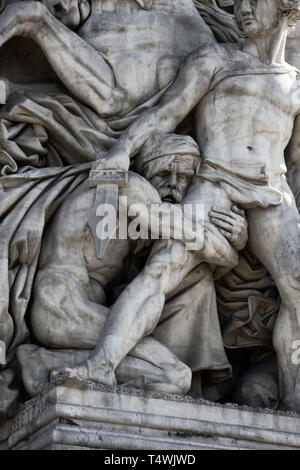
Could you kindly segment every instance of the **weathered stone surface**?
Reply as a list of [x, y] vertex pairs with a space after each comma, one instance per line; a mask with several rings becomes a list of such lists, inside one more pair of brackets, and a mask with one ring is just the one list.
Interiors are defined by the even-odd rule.
[[129, 449], [159, 449], [163, 450], [220, 449], [234, 450], [251, 449], [300, 449], [300, 416], [295, 413], [287, 413], [273, 412], [229, 405], [219, 405], [203, 400], [195, 400], [176, 395], [160, 394], [147, 395], [137, 391], [84, 384], [80, 388], [74, 384], [55, 386], [39, 396], [26, 403], [23, 409], [11, 422], [9, 428], [9, 435], [6, 446], [10, 449]]
[[[300, 126], [300, 26], [300, 0], [36, 0], [0, 2], [0, 366], [0, 438], [2, 448], [192, 448], [299, 448], [299, 420], [300, 404], [300, 215]], [[256, 409], [221, 404], [233, 402]]]

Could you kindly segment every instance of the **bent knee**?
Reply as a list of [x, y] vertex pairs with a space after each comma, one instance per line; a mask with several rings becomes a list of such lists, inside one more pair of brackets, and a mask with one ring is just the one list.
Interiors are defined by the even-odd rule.
[[281, 293], [281, 296], [285, 296], [291, 290], [300, 290], [300, 247], [292, 246], [295, 245], [291, 242], [289, 246], [283, 248], [282, 253], [279, 254], [278, 258], [278, 267], [276, 271], [271, 273], [277, 286]]
[[90, 302], [85, 296], [75, 282], [71, 283], [70, 279], [66, 280], [60, 273], [48, 273], [47, 276], [41, 274], [37, 276], [34, 288], [34, 298], [30, 313], [30, 319], [32, 332], [35, 340], [42, 346], [56, 348], [70, 348], [89, 349], [94, 348], [98, 341], [99, 335], [108, 314], [109, 308]]
[[56, 348], [68, 348], [73, 347], [72, 321], [65, 315], [59, 315], [58, 310], [52, 308], [39, 299], [36, 299], [33, 304], [30, 312], [31, 328], [34, 340], [39, 344], [45, 347]]
[[300, 273], [297, 269], [293, 269], [292, 266], [290, 272], [286, 274], [280, 273], [281, 275], [276, 280], [274, 276], [276, 286], [280, 292], [281, 302], [285, 303], [286, 305], [290, 305], [291, 303], [295, 303], [298, 305], [300, 301]]
[[38, 302], [34, 302], [31, 311], [31, 328], [34, 340], [42, 346], [51, 348], [62, 349], [68, 348], [77, 349], [94, 349], [98, 341], [101, 328], [94, 323], [90, 323], [83, 318], [76, 318], [72, 315], [68, 315], [68, 312], [60, 312], [61, 316], [56, 311], [46, 307]]
[[283, 277], [282, 281], [283, 287], [282, 285], [281, 290], [286, 289], [290, 291], [291, 290], [296, 291], [294, 290], [298, 290], [300, 294], [300, 272], [293, 270], [295, 271], [288, 274], [288, 275]]

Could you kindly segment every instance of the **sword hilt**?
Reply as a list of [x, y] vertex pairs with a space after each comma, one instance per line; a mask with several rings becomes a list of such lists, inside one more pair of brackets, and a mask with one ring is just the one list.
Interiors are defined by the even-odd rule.
[[91, 169], [88, 182], [90, 188], [96, 187], [100, 184], [116, 184], [119, 188], [127, 186], [128, 180], [128, 170], [110, 169], [103, 169], [97, 170]]

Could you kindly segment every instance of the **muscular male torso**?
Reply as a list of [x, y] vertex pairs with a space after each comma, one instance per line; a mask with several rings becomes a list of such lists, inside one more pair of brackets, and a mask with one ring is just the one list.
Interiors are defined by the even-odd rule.
[[[195, 117], [195, 122], [198, 141], [203, 158], [215, 161], [221, 160], [228, 165], [240, 163], [251, 164], [264, 164], [268, 176], [275, 178], [286, 171], [284, 159], [284, 150], [291, 138], [296, 114], [300, 112], [300, 83], [297, 79], [298, 75], [297, 71], [290, 67], [269, 67], [263, 64], [260, 60], [239, 52], [236, 56], [235, 62], [225, 60], [216, 70], [212, 79], [211, 90], [201, 101], [196, 108]], [[246, 60], [249, 65], [245, 68]]]

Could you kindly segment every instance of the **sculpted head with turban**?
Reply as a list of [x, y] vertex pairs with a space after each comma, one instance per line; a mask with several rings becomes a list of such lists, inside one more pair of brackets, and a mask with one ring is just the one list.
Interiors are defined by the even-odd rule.
[[171, 134], [153, 133], [145, 143], [137, 159], [135, 170], [147, 179], [158, 191], [162, 200], [169, 202], [176, 203], [181, 202], [192, 177], [200, 163], [200, 154], [198, 146], [194, 140], [189, 136]]

